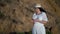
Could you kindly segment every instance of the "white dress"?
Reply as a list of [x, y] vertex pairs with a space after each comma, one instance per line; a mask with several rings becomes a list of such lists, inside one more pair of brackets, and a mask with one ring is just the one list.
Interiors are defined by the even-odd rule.
[[[38, 22], [34, 22], [34, 25], [32, 30], [32, 34], [46, 34], [46, 31], [43, 23]], [[47, 17], [45, 12], [40, 13], [42, 14], [36, 15], [36, 14], [35, 12], [32, 18], [33, 19], [37, 19], [38, 17], [39, 20], [43, 20], [48, 21]]]

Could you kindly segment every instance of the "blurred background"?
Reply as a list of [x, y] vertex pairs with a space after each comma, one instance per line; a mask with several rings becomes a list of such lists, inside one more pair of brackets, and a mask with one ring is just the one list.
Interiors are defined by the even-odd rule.
[[47, 11], [47, 14], [49, 21], [45, 26], [47, 32], [45, 33], [50, 34], [60, 34], [60, 0], [0, 0], [0, 34], [31, 34], [32, 26], [33, 28], [33, 23], [31, 22], [33, 13], [34, 13], [34, 5], [37, 4], [41, 4], [43, 8]]

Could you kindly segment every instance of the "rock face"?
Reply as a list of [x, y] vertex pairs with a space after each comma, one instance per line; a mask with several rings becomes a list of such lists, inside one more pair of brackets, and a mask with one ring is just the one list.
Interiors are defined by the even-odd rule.
[[32, 16], [34, 12], [34, 5], [38, 3], [39, 4], [41, 4], [43, 8], [47, 11], [47, 15], [49, 20], [49, 22], [45, 25], [49, 31], [50, 31], [54, 34], [59, 34], [60, 33], [59, 29], [60, 29], [59, 25], [60, 27], [60, 20], [59, 22], [60, 18], [60, 12], [59, 8], [60, 10], [60, 6], [59, 2], [60, 0], [0, 0], [0, 32], [8, 33], [11, 32], [15, 32], [13, 31], [18, 32], [24, 32], [25, 31], [26, 32], [31, 31], [33, 24], [31, 21], [32, 20]]

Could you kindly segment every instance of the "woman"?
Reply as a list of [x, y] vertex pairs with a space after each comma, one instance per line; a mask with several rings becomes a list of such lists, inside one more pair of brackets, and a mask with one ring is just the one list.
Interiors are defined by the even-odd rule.
[[35, 6], [35, 13], [34, 13], [32, 18], [34, 23], [33, 29], [32, 30], [32, 34], [46, 34], [45, 28], [44, 25], [44, 23], [45, 25], [48, 21], [45, 10], [43, 10], [43, 9], [39, 4]]

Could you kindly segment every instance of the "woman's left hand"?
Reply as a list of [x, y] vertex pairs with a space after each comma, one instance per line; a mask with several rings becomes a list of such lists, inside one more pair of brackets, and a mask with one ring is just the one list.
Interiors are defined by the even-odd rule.
[[40, 22], [40, 20], [38, 19], [33, 20], [36, 22]]

